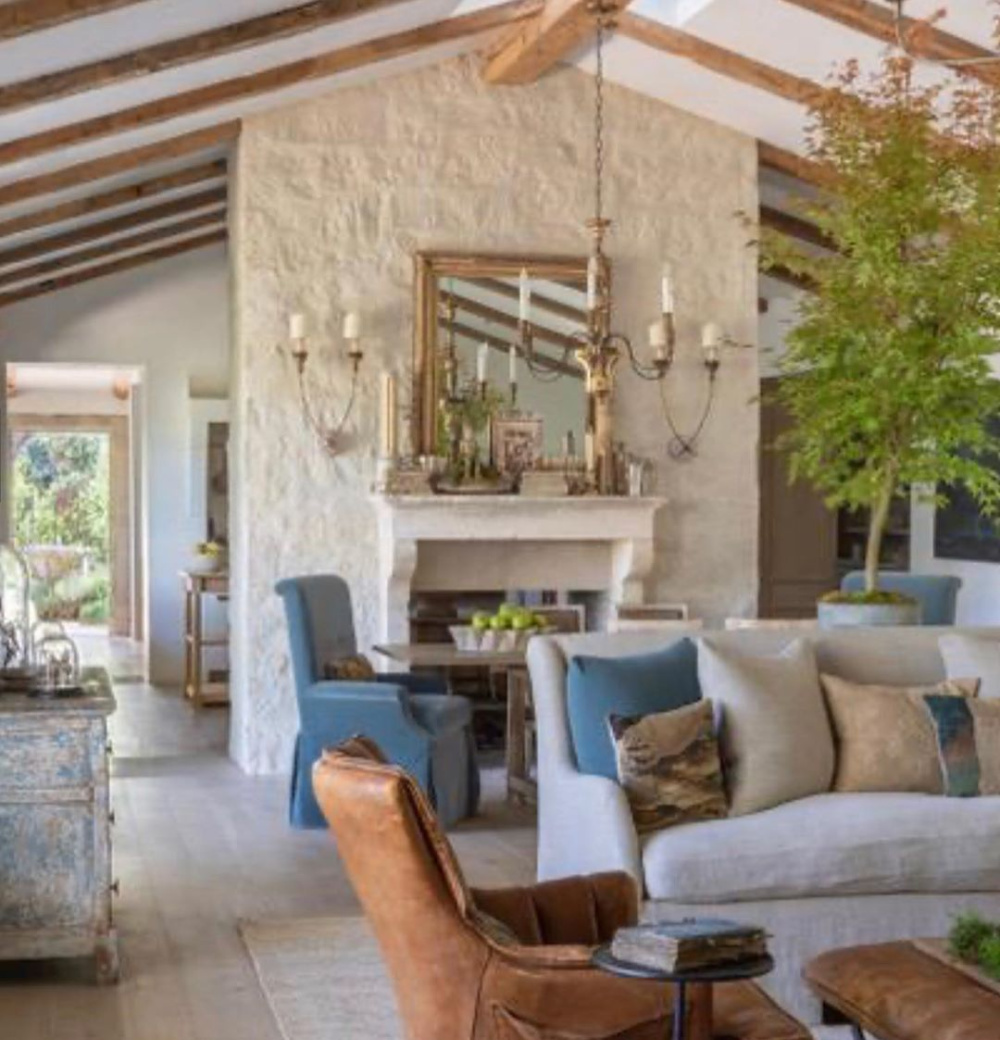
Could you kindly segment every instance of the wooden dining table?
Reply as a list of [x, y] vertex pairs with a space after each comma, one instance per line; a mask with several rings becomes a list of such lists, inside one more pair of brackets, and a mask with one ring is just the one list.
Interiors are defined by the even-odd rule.
[[478, 667], [504, 672], [506, 676], [506, 705], [505, 760], [507, 779], [508, 800], [533, 804], [537, 801], [537, 785], [531, 777], [529, 755], [526, 741], [530, 692], [525, 651], [461, 651], [452, 643], [392, 643], [373, 646], [373, 651], [409, 668], [435, 668], [446, 672], [452, 669]]

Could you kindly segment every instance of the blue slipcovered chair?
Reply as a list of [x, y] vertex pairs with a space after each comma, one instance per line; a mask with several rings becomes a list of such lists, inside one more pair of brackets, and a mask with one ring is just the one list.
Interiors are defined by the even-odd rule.
[[276, 591], [283, 599], [289, 631], [291, 658], [301, 723], [295, 746], [290, 802], [290, 822], [298, 828], [325, 828], [326, 822], [313, 795], [311, 768], [325, 749], [360, 733], [376, 741], [390, 761], [415, 776], [447, 825], [476, 812], [479, 796], [479, 777], [471, 728], [472, 706], [466, 698], [446, 695], [444, 684], [438, 678], [406, 674], [379, 674], [374, 681], [324, 680], [324, 665], [357, 654], [350, 593], [346, 581], [334, 575], [312, 575], [285, 579], [277, 583]]
[[[898, 592], [916, 599], [921, 605], [921, 624], [933, 626], [955, 625], [958, 592], [963, 582], [959, 577], [948, 575], [913, 574], [906, 572], [879, 571], [878, 585], [887, 591]], [[842, 579], [841, 590], [846, 592], [859, 591], [864, 588], [864, 571], [851, 571]]]

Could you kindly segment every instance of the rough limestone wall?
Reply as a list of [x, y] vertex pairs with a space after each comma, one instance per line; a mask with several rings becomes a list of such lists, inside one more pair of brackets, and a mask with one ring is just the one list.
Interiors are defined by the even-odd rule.
[[[234, 757], [249, 772], [287, 770], [296, 718], [283, 617], [272, 585], [280, 576], [319, 571], [339, 571], [353, 587], [359, 642], [369, 645], [376, 626], [376, 535], [370, 494], [377, 438], [379, 373], [388, 367], [405, 379], [412, 346], [412, 255], [417, 249], [585, 253], [583, 221], [592, 211], [590, 124], [592, 79], [567, 68], [526, 89], [483, 86], [473, 60], [459, 59], [246, 120], [238, 155], [233, 222], [235, 336], [236, 493], [234, 507]], [[692, 424], [700, 410], [705, 386], [697, 349], [700, 323], [710, 318], [748, 342], [756, 329], [756, 265], [735, 213], [757, 209], [754, 141], [623, 89], [608, 90], [607, 212], [616, 220], [609, 244], [617, 281], [617, 324], [640, 344], [657, 309], [661, 262], [671, 257], [676, 275], [681, 352], [667, 391], [683, 427]], [[623, 372], [617, 404], [619, 430], [632, 449], [657, 459], [657, 491], [672, 500], [662, 516], [654, 598], [687, 601], [695, 614], [716, 619], [753, 608], [757, 578], [757, 360], [754, 350], [726, 354], [714, 417], [706, 429], [698, 459], [684, 465], [667, 460], [657, 388]], [[310, 374], [318, 399], [343, 402], [348, 368], [337, 335], [341, 312], [357, 305], [363, 313], [365, 361], [354, 421], [356, 451], [331, 461], [303, 427], [291, 366], [279, 353], [289, 310], [303, 310], [316, 331]]]

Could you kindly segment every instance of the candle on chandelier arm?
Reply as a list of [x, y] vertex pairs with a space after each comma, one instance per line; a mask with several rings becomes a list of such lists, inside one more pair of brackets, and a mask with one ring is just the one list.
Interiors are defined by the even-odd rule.
[[516, 384], [518, 380], [517, 367], [517, 351], [512, 344], [509, 349], [508, 365], [509, 381], [512, 384]]
[[487, 381], [487, 372], [489, 345], [486, 341], [479, 345], [477, 356], [477, 380], [481, 385]]
[[664, 265], [661, 280], [661, 312], [666, 315], [674, 313], [674, 297], [672, 277], [669, 265]]
[[380, 440], [381, 458], [394, 458], [397, 454], [397, 439], [398, 435], [397, 412], [397, 388], [396, 377], [391, 373], [385, 371], [382, 375], [382, 400]]
[[343, 336], [345, 340], [352, 341], [356, 340], [360, 338], [360, 317], [357, 311], [351, 311], [345, 315], [343, 323]]
[[305, 318], [304, 314], [296, 312], [291, 314], [288, 319], [289, 325], [289, 338], [294, 341], [305, 338]]
[[522, 322], [528, 322], [530, 319], [530, 310], [531, 294], [530, 281], [527, 269], [522, 267], [519, 278], [519, 317]]
[[587, 310], [591, 311], [595, 309], [597, 305], [598, 262], [596, 257], [591, 257], [588, 262], [587, 275]]

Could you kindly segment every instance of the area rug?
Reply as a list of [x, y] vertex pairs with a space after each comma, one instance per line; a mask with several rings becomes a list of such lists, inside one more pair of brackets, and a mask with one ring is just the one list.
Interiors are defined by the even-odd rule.
[[393, 994], [373, 936], [362, 917], [327, 917], [315, 919], [296, 919], [280, 921], [243, 921], [238, 928], [254, 965], [263, 991], [285, 1040], [403, 1040]]
[[[240, 932], [254, 965], [263, 991], [285, 1040], [402, 1040], [402, 1031], [391, 988], [373, 936], [364, 919], [356, 917], [240, 922]], [[815, 1040], [850, 1040], [846, 1027], [816, 1029]]]

